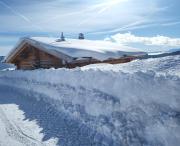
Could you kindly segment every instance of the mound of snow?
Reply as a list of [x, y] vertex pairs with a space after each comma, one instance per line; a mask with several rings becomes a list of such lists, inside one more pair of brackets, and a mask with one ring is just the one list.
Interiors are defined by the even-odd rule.
[[52, 125], [44, 126], [44, 124], [41, 125], [45, 134], [49, 133], [53, 133], [54, 138], [59, 139], [59, 145], [68, 145], [81, 146], [86, 145], [111, 146], [130, 145], [137, 146], [141, 145], [148, 146], [160, 145], [167, 146], [171, 145], [178, 146], [180, 142], [180, 87], [180, 77], [177, 72], [180, 70], [179, 61], [179, 57], [175, 58], [171, 57], [136, 61], [130, 63], [117, 65], [111, 65], [106, 67], [105, 65], [86, 68], [79, 68], [72, 70], [68, 69], [24, 71], [12, 71], [2, 72], [0, 75], [0, 87], [8, 87], [8, 89], [23, 95], [19, 98], [24, 100], [29, 99], [35, 100], [42, 103], [40, 108], [50, 109], [45, 106], [49, 105], [55, 109], [50, 111], [54, 118], [52, 118], [52, 123], [60, 121], [58, 125]]
[[180, 77], [180, 55], [175, 55], [177, 56], [171, 56], [159, 58], [154, 59], [152, 58], [147, 59], [143, 60], [135, 60], [129, 63], [119, 64], [114, 65], [110, 64], [94, 64], [85, 66], [80, 69], [84, 70], [96, 70], [109, 71], [118, 72], [120, 71], [128, 73], [142, 72], [146, 72], [149, 71], [154, 72], [157, 74], [165, 74], [176, 75]]

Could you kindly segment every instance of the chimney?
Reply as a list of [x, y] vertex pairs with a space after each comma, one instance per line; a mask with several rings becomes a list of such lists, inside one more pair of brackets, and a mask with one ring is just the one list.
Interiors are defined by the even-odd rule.
[[61, 41], [65, 41], [65, 38], [63, 32], [61, 34]]
[[84, 34], [83, 33], [79, 33], [79, 37], [77, 37], [81, 40], [85, 39]]

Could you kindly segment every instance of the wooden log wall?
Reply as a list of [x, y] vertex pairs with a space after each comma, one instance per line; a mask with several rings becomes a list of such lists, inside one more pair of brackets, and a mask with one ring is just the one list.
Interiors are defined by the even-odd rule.
[[125, 63], [129, 62], [137, 58], [132, 56], [126, 56], [128, 57], [123, 57], [116, 59], [109, 59], [102, 61], [94, 59], [86, 60], [81, 60], [72, 62], [66, 65], [68, 66], [65, 67], [70, 68], [80, 67], [91, 64], [104, 63], [114, 64]]
[[16, 57], [15, 61], [14, 61], [18, 69], [22, 69], [26, 70], [41, 68], [52, 68], [50, 67], [58, 68], [62, 67], [62, 60], [45, 52], [42, 51], [31, 46], [25, 46], [25, 47], [21, 53]]

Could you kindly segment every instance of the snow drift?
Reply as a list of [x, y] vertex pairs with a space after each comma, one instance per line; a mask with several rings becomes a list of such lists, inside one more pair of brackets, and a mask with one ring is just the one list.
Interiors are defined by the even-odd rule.
[[[99, 145], [112, 146], [129, 145], [138, 146], [142, 145], [149, 146], [170, 146], [168, 145], [178, 146], [180, 142], [180, 74], [179, 76], [180, 67], [179, 62], [180, 56], [172, 57], [173, 56], [164, 58], [143, 60], [120, 65], [112, 65], [108, 66], [102, 65], [90, 66], [82, 68], [78, 68], [73, 70], [65, 69], [58, 69], [27, 71], [8, 71], [0, 73], [0, 87], [5, 87], [16, 92], [23, 94], [22, 99], [29, 97], [38, 102], [47, 103], [43, 106], [52, 106], [56, 111], [65, 115], [64, 119], [69, 119], [66, 121], [77, 121], [73, 123], [72, 122], [67, 126], [71, 128], [65, 132], [66, 137], [69, 141], [66, 141], [60, 136], [55, 137], [59, 139], [59, 145]], [[58, 130], [63, 130], [62, 123], [58, 126], [62, 127]], [[58, 116], [55, 112], [55, 117]]]

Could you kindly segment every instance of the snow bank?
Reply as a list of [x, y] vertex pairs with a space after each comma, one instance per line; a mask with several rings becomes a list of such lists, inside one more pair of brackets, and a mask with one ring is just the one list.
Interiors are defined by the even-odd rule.
[[[56, 110], [66, 113], [70, 117], [79, 121], [94, 131], [93, 133], [87, 131], [85, 135], [92, 136], [93, 134], [93, 141], [101, 145], [115, 146], [124, 145], [131, 145], [136, 146], [143, 145], [152, 146], [157, 145], [170, 146], [168, 145], [178, 146], [180, 142], [180, 77], [176, 71], [179, 72], [178, 58], [168, 58], [164, 59], [146, 60], [126, 64], [122, 66], [126, 70], [123, 72], [121, 65], [111, 66], [109, 70], [104, 67], [100, 69], [98, 67], [91, 69], [78, 68], [73, 70], [65, 69], [60, 69], [56, 70], [52, 69], [48, 70], [22, 71], [16, 71], [2, 72], [0, 75], [0, 84], [8, 86], [12, 88], [19, 88], [19, 90], [26, 90], [27, 94], [38, 100], [44, 100], [56, 108]], [[166, 68], [170, 63], [172, 66]], [[132, 64], [138, 64], [138, 67], [137, 67]], [[171, 63], [172, 60], [177, 63]], [[157, 62], [164, 62], [160, 64]], [[148, 69], [152, 66], [151, 70]]]
[[89, 65], [82, 67], [82, 70], [95, 70], [110, 71], [117, 72], [122, 71], [128, 73], [134, 73], [139, 71], [144, 72], [150, 71], [155, 72], [157, 73], [155, 74], [168, 74], [173, 76], [175, 75], [180, 77], [180, 55], [175, 55], [177, 56], [171, 56], [159, 58], [153, 59], [153, 58], [141, 60], [135, 60], [129, 63], [119, 64], [114, 65], [110, 64], [95, 64]]

